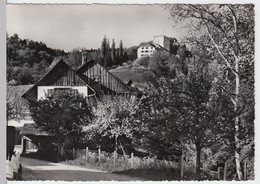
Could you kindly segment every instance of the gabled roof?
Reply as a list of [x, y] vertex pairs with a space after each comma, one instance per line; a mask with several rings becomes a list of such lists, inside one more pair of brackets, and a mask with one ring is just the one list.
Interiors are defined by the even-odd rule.
[[[135, 88], [133, 88], [129, 86], [120, 79], [117, 76], [110, 72], [105, 68], [99, 64], [95, 61], [93, 60], [91, 60], [89, 61], [82, 66], [77, 70], [78, 75], [84, 75], [87, 78], [90, 78], [83, 74], [85, 73], [83, 72], [85, 72], [90, 68], [88, 67], [93, 67], [95, 65], [99, 65], [99, 67], [100, 67], [116, 81], [123, 86], [124, 86], [125, 90], [126, 88], [128, 92], [132, 92], [139, 93], [141, 92], [139, 91]], [[105, 87], [109, 90], [113, 90], [108, 88], [110, 87], [109, 86], [103, 86]]]
[[[50, 86], [56, 83], [62, 76], [65, 72], [67, 72], [74, 76], [75, 76], [75, 81], [73, 81], [77, 86], [84, 85], [84, 86], [88, 86], [92, 94], [96, 93], [92, 90], [92, 89], [86, 82], [86, 81], [81, 78], [73, 69], [61, 59], [55, 64], [54, 64], [52, 68], [36, 83], [23, 94], [22, 97], [28, 100], [29, 99], [37, 99], [37, 94], [38, 86]], [[57, 85], [62, 85], [58, 83]]]
[[151, 46], [158, 50], [164, 50], [168, 52], [169, 52], [169, 51], [160, 45], [158, 44], [150, 43], [146, 43], [148, 44], [141, 45], [138, 49], [142, 48], [143, 47]]
[[150, 43], [145, 43], [147, 44], [140, 45], [139, 48], [141, 47], [145, 47], [149, 46], [156, 47], [154, 44]]

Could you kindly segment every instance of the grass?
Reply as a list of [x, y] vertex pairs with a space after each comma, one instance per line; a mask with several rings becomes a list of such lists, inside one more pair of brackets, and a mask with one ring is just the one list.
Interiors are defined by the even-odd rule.
[[[72, 165], [89, 168], [102, 170], [121, 175], [125, 175], [138, 178], [142, 178], [144, 180], [160, 181], [167, 180], [181, 180], [180, 175], [180, 168], [178, 163], [170, 161], [161, 160], [155, 159], [157, 158], [143, 157], [144, 158], [135, 157], [134, 156], [132, 160], [128, 155], [125, 159], [122, 155], [118, 155], [115, 165], [114, 162], [114, 155], [111, 153], [102, 152], [100, 158], [100, 162], [99, 160], [97, 151], [90, 151], [87, 160], [85, 154], [85, 150], [77, 150], [76, 154], [76, 158], [73, 160], [69, 160], [62, 162], [65, 164]], [[195, 169], [186, 167], [183, 180], [196, 180]], [[132, 166], [130, 165], [132, 161]], [[205, 179], [210, 179], [209, 177]]]
[[132, 79], [135, 85], [138, 89], [142, 89], [144, 88], [144, 84], [146, 81], [143, 76], [143, 72], [146, 70], [137, 69], [127, 68], [116, 68], [109, 71], [112, 73], [122, 80], [123, 82], [128, 83], [129, 80]]

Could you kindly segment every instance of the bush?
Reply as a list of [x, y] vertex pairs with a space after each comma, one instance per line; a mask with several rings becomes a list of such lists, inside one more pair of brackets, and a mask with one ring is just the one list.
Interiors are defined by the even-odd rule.
[[76, 153], [76, 158], [73, 160], [68, 160], [63, 163], [67, 164], [72, 165], [82, 166], [90, 168], [94, 168], [102, 170], [104, 170], [112, 172], [117, 172], [126, 170], [131, 169], [153, 169], [157, 170], [162, 169], [169, 169], [173, 168], [178, 169], [178, 163], [170, 161], [160, 160], [159, 160], [155, 157], [149, 158], [151, 157], [142, 157], [144, 158], [137, 157], [133, 157], [133, 168], [131, 168], [131, 158], [128, 154], [124, 158], [123, 155], [117, 154], [117, 158], [114, 166], [114, 155], [113, 153], [101, 152], [100, 161], [101, 162], [99, 162], [97, 150], [90, 150], [88, 154], [88, 158], [86, 160], [85, 149], [81, 150], [77, 150]]

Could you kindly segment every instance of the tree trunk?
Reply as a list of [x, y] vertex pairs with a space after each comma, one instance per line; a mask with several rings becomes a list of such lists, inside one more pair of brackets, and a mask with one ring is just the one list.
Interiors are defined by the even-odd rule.
[[197, 143], [196, 146], [196, 172], [197, 180], [200, 180], [201, 179], [200, 175], [201, 171], [200, 173], [201, 163], [201, 148], [199, 143]]
[[120, 139], [119, 141], [120, 147], [123, 153], [123, 156], [126, 161], [126, 153], [122, 145]]
[[[234, 125], [235, 123], [235, 155], [236, 171], [238, 179], [238, 180], [242, 180], [243, 176], [242, 171], [240, 164], [240, 146], [239, 141], [240, 143], [239, 136], [239, 116], [237, 113], [235, 119]], [[236, 79], [235, 94], [234, 105], [234, 109], [236, 113], [238, 109], [238, 106], [239, 98], [238, 98], [240, 90], [240, 81], [238, 73], [239, 71], [239, 62], [238, 58], [236, 58], [235, 63], [235, 67], [236, 73], [235, 72]]]
[[118, 144], [118, 138], [119, 137], [115, 136], [115, 150], [117, 154]]
[[62, 161], [66, 159], [66, 155], [64, 143], [59, 143], [58, 146], [58, 161]]

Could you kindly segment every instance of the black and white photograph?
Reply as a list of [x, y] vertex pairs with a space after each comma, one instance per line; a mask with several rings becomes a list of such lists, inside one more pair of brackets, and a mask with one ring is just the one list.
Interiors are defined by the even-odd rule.
[[44, 4], [6, 3], [6, 79], [1, 79], [6, 81], [6, 163], [6, 181], [72, 181], [76, 182], [103, 181], [240, 181], [255, 181], [255, 72], [255, 3], [240, 4], [228, 3], [222, 4], [164, 3], [150, 4], [144, 4]]

